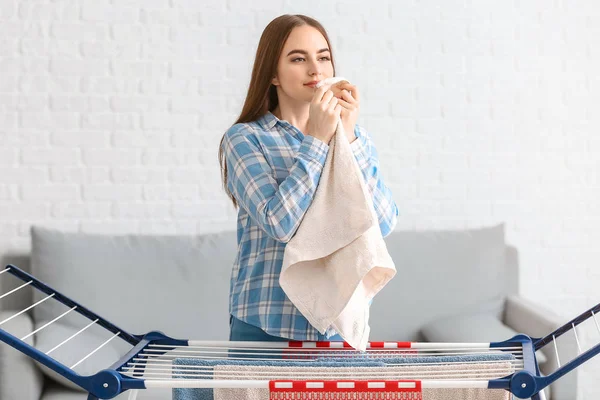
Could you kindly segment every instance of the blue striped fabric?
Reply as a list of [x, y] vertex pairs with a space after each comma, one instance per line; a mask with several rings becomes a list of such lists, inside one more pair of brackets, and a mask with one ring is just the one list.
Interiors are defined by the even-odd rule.
[[[236, 124], [226, 132], [223, 147], [228, 170], [227, 186], [240, 205], [237, 220], [238, 253], [235, 260], [231, 277], [229, 312], [235, 317], [247, 323], [259, 327], [271, 335], [297, 340], [314, 341], [323, 337], [307, 320], [289, 300], [279, 285], [279, 279], [286, 243], [293, 237], [313, 199], [329, 149], [327, 144], [309, 135], [305, 135], [296, 127], [269, 112], [256, 121]], [[377, 152], [367, 131], [357, 124], [355, 130], [356, 139], [350, 144], [372, 196], [384, 238], [395, 228], [398, 210], [390, 191], [381, 179]]]
[[[269, 366], [290, 367], [297, 367], [296, 371], [301, 372], [301, 368], [307, 367], [307, 371], [315, 367], [329, 367], [334, 372], [336, 368], [353, 367], [366, 367], [377, 368], [377, 372], [383, 372], [386, 367], [397, 367], [401, 365], [408, 368], [420, 365], [440, 365], [456, 363], [467, 364], [480, 363], [483, 368], [491, 362], [513, 362], [517, 358], [511, 353], [493, 353], [485, 354], [471, 354], [444, 356], [385, 356], [380, 354], [370, 355], [375, 358], [369, 358], [368, 354], [342, 358], [327, 356], [309, 362], [305, 361], [283, 360], [260, 360], [252, 361], [231, 359], [211, 360], [190, 358], [173, 360], [173, 379], [214, 379], [214, 368], [218, 366], [246, 366], [265, 367]], [[172, 400], [214, 400], [214, 390], [210, 388], [173, 388], [172, 393]], [[196, 371], [180, 367], [183, 366], [195, 366]], [[498, 368], [508, 368], [499, 363]], [[448, 398], [457, 398], [456, 394], [452, 396], [448, 395]], [[446, 398], [440, 390], [441, 398]], [[351, 351], [346, 354], [357, 355]], [[254, 372], [261, 371], [257, 368]], [[268, 376], [264, 379], [271, 380]]]

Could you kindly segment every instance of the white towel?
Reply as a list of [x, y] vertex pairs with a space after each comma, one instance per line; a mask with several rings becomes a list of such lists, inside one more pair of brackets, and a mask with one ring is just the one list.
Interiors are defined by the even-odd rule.
[[[286, 246], [280, 278], [280, 285], [290, 300], [321, 334], [336, 332], [354, 348], [365, 351], [370, 329], [368, 324], [370, 300], [392, 279], [396, 272], [394, 263], [387, 251], [370, 194], [345, 132], [340, 118], [334, 138], [330, 141], [328, 153], [314, 198], [295, 234]], [[324, 84], [331, 84], [344, 78], [335, 78]]]

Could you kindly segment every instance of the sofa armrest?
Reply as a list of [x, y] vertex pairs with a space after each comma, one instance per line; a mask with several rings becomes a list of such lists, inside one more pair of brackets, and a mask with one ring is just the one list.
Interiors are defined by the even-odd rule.
[[[34, 360], [0, 340], [0, 400], [11, 400], [15, 399], [24, 400], [39, 400], [43, 390], [44, 379], [40, 369], [36, 366]], [[24, 313], [3, 324], [1, 328], [15, 337], [20, 338], [33, 331], [33, 323], [31, 318], [28, 314]], [[0, 322], [16, 314], [18, 311], [0, 311]], [[33, 344], [33, 336], [26, 340], [27, 343]]]
[[[518, 296], [509, 296], [506, 301], [504, 316], [504, 323], [516, 331], [534, 338], [544, 337], [566, 323], [569, 320], [559, 316], [549, 309]], [[554, 382], [551, 386], [551, 397], [547, 400], [575, 400], [577, 396], [577, 370], [575, 369]], [[563, 335], [556, 340], [561, 365], [565, 364], [578, 355], [576, 340], [570, 335]], [[547, 362], [539, 367], [543, 375], [548, 375], [558, 369], [558, 362], [553, 344], [548, 344], [540, 351], [547, 357]]]

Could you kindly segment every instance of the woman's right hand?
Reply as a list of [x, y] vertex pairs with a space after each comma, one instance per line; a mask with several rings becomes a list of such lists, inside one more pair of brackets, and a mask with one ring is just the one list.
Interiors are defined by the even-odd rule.
[[337, 125], [339, 120], [342, 107], [338, 102], [332, 91], [328, 90], [328, 86], [324, 86], [316, 90], [311, 101], [309, 111], [309, 117], [307, 125], [307, 130], [306, 134], [314, 137], [328, 144], [335, 133]]

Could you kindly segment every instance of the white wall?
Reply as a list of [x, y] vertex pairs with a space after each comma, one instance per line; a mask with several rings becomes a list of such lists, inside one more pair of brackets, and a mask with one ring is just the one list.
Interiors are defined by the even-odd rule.
[[[360, 122], [370, 130], [380, 151], [383, 176], [394, 192], [401, 214], [398, 229], [463, 228], [506, 222], [507, 241], [519, 248], [522, 268], [522, 294], [551, 308], [565, 319], [599, 302], [600, 253], [596, 242], [600, 239], [600, 4], [595, 0], [533, 0], [509, 2], [497, 0], [332, 1], [157, 0], [0, 0], [0, 254], [28, 252], [28, 228], [35, 223], [69, 230], [115, 233], [129, 232], [192, 233], [235, 228], [235, 213], [221, 189], [217, 159], [218, 140], [240, 112], [260, 34], [268, 22], [282, 13], [303, 13], [319, 19], [330, 33], [339, 74], [354, 80], [363, 94]], [[580, 400], [599, 397], [600, 363], [595, 360], [583, 369]], [[584, 330], [584, 338], [595, 341], [599, 332]]]

